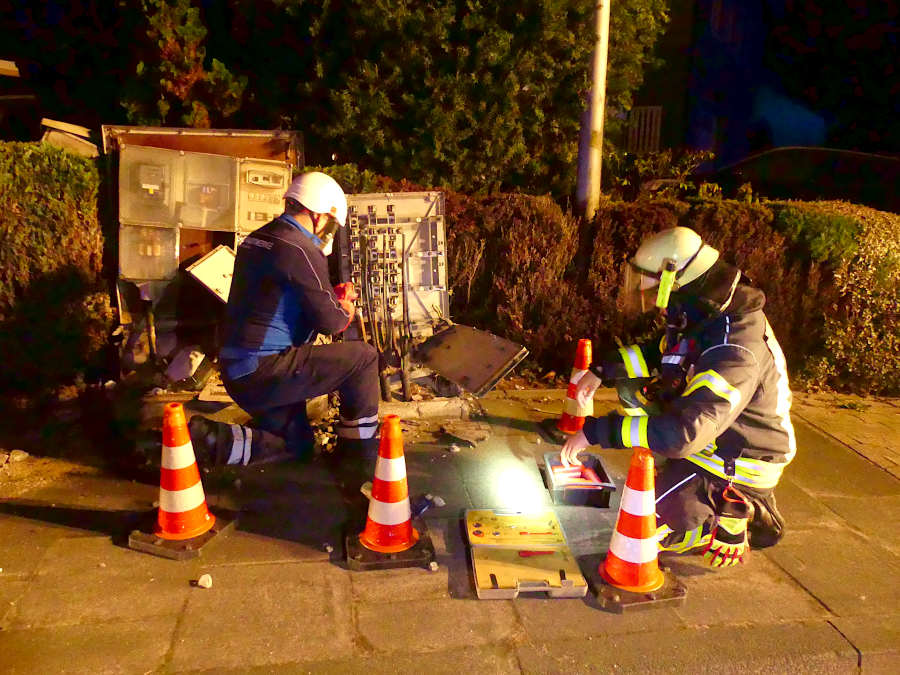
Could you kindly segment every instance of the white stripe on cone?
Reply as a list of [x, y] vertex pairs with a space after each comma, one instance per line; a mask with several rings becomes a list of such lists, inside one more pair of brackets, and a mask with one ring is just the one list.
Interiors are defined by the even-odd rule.
[[385, 526], [399, 525], [411, 520], [411, 510], [409, 499], [406, 498], [398, 502], [391, 503], [373, 499], [370, 502], [368, 513], [368, 518], [378, 524]]
[[646, 516], [655, 515], [655, 495], [654, 491], [642, 491], [631, 489], [626, 485], [622, 498], [621, 505], [621, 509], [635, 516]]
[[622, 534], [617, 530], [615, 530], [610, 544], [610, 551], [623, 561], [638, 564], [649, 563], [656, 560], [658, 551], [657, 540], [655, 536], [650, 537], [646, 539], [635, 539]]
[[205, 502], [205, 498], [202, 483], [198, 482], [196, 484], [178, 491], [170, 491], [160, 487], [160, 499], [159, 508], [163, 511], [169, 513], [179, 513], [188, 511], [198, 507]]
[[391, 458], [385, 458], [379, 456], [376, 463], [375, 473], [375, 477], [386, 482], [394, 482], [403, 479], [407, 477], [405, 462], [405, 457]]
[[176, 470], [185, 468], [191, 466], [195, 461], [194, 451], [190, 441], [182, 445], [174, 447], [163, 446], [162, 457], [162, 467], [166, 469]]

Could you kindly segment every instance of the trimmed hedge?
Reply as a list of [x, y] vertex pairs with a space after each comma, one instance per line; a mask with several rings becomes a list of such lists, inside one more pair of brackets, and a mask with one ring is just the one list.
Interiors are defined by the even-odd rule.
[[[878, 394], [900, 394], [900, 331], [897, 326], [900, 279], [900, 216], [840, 202], [777, 202], [751, 203], [719, 199], [684, 201], [660, 199], [602, 203], [594, 219], [582, 227], [571, 216], [540, 203], [542, 198], [504, 195], [487, 198], [465, 198], [448, 213], [448, 243], [454, 292], [454, 320], [483, 327], [528, 346], [535, 360], [545, 368], [567, 373], [578, 337], [593, 337], [596, 349], [643, 336], [651, 327], [650, 316], [628, 324], [617, 310], [616, 301], [626, 261], [647, 234], [676, 225], [691, 227], [722, 252], [723, 259], [741, 268], [767, 295], [766, 312], [785, 353], [796, 386]], [[581, 239], [576, 245], [573, 230], [581, 229]]]
[[[648, 319], [628, 324], [615, 307], [625, 262], [648, 233], [676, 225], [691, 226], [767, 293], [766, 311], [785, 352], [795, 385], [874, 394], [900, 394], [900, 332], [897, 328], [900, 281], [900, 216], [841, 202], [762, 202], [646, 198], [631, 202], [604, 200], [595, 218], [587, 224], [567, 213], [549, 198], [515, 194], [469, 196], [445, 191], [452, 318], [522, 343], [529, 348], [533, 360], [545, 368], [568, 373], [578, 338], [593, 337], [596, 349], [642, 335], [651, 327]], [[95, 162], [40, 143], [1, 143], [0, 158], [0, 349], [7, 357], [0, 365], [0, 388], [34, 390], [69, 381], [94, 364], [107, 340], [113, 315], [104, 281], [103, 238], [97, 216], [98, 174]], [[321, 168], [336, 177], [349, 192], [426, 190], [430, 188], [376, 176], [351, 165]]]
[[[742, 269], [767, 296], [766, 312], [785, 353], [795, 387], [822, 388], [873, 394], [900, 394], [900, 331], [897, 326], [900, 285], [900, 216], [842, 202], [754, 201], [750, 200], [645, 198], [630, 202], [603, 200], [595, 218], [586, 224], [559, 209], [546, 198], [521, 195], [473, 197], [447, 191], [448, 272], [451, 284], [451, 315], [454, 320], [486, 329], [525, 344], [539, 366], [568, 373], [578, 338], [593, 337], [596, 348], [645, 335], [652, 325], [650, 316], [630, 324], [618, 313], [616, 302], [625, 262], [647, 234], [676, 225], [691, 227], [722, 252], [723, 258]], [[350, 165], [320, 169], [337, 177], [349, 191], [379, 191], [426, 190], [430, 188], [373, 176]]]
[[97, 198], [100, 178], [95, 162], [42, 143], [0, 143], [0, 352], [6, 356], [0, 363], [0, 387], [7, 390], [34, 391], [70, 381], [94, 363], [108, 339], [113, 315], [102, 274], [103, 238], [98, 220]]

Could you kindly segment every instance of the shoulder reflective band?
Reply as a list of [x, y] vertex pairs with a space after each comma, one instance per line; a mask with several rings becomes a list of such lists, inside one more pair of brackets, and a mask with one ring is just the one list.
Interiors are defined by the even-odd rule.
[[650, 373], [643, 355], [640, 349], [637, 345], [626, 346], [618, 349], [626, 369], [626, 372], [629, 378], [649, 377]]
[[670, 295], [674, 285], [676, 275], [677, 263], [672, 259], [666, 259], [664, 263], [664, 268], [661, 272], [656, 304], [657, 308], [665, 309], [669, 302]]
[[632, 416], [623, 418], [621, 430], [622, 443], [625, 448], [641, 447], [649, 449], [648, 432], [648, 426], [649, 418], [646, 416]]
[[702, 387], [706, 387], [718, 396], [728, 401], [732, 411], [741, 402], [741, 396], [740, 392], [726, 381], [723, 377], [713, 370], [708, 370], [697, 374], [689, 381], [682, 397], [686, 397]]

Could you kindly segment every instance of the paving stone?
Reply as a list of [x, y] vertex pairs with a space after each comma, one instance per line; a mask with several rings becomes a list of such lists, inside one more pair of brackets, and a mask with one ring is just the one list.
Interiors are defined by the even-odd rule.
[[214, 673], [218, 675], [269, 675], [273, 674], [310, 675], [357, 675], [362, 672], [368, 675], [394, 675], [401, 673], [439, 675], [457, 675], [461, 673], [488, 673], [499, 675], [517, 675], [521, 673], [513, 647], [507, 643], [479, 647], [455, 649], [451, 651], [441, 651], [425, 652], [412, 648], [406, 651], [374, 656], [349, 656], [345, 658], [311, 662], [269, 664], [264, 666], [246, 665], [236, 668], [218, 668], [214, 670], [194, 670], [180, 671], [186, 675], [190, 673]]
[[440, 567], [435, 573], [421, 567], [411, 567], [391, 570], [370, 570], [351, 573], [350, 579], [355, 601], [366, 603], [380, 603], [422, 600], [429, 603], [434, 599], [446, 599], [450, 597], [448, 591], [448, 569]]
[[[158, 578], [164, 578], [174, 574], [183, 574], [182, 570], [192, 570], [193, 560], [176, 561], [115, 545], [108, 537], [92, 536], [73, 539], [57, 540], [48, 550], [36, 571], [40, 578], [59, 576], [69, 576], [75, 571], [98, 569], [107, 569], [118, 570], [123, 574], [138, 574]], [[77, 561], [77, 568], [72, 566]]]
[[3, 573], [0, 573], [0, 631], [5, 630], [9, 627], [16, 610], [17, 603], [24, 594], [28, 588], [28, 582], [14, 578], [4, 578]]
[[764, 550], [763, 554], [784, 570], [832, 612], [843, 617], [878, 614], [889, 608], [900, 607], [900, 585], [896, 581], [900, 576], [900, 561], [886, 549], [845, 528], [822, 528], [814, 531], [789, 531], [778, 545]]
[[493, 436], [506, 436], [525, 435], [532, 439], [538, 432], [536, 424], [545, 419], [558, 416], [536, 410], [529, 406], [523, 406], [521, 402], [502, 399], [482, 399], [480, 403], [486, 415], [483, 421], [491, 425]]
[[[151, 484], [122, 480], [113, 476], [103, 475], [95, 469], [85, 469], [81, 472], [71, 472], [66, 475], [65, 480], [30, 491], [24, 495], [27, 499], [45, 504], [54, 504], [61, 512], [65, 508], [71, 508], [74, 512], [83, 511], [83, 526], [89, 529], [92, 525], [89, 512], [94, 511], [112, 518], [117, 515], [124, 516], [128, 512], [144, 512], [153, 508], [153, 503], [159, 499], [159, 483]], [[64, 524], [79, 526], [78, 521]]]
[[[675, 611], [690, 626], [709, 626], [721, 624], [749, 624], [764, 616], [766, 622], [792, 622], [827, 618], [831, 616], [824, 607], [768, 558], [752, 551], [745, 564], [726, 569], [715, 570], [708, 567], [701, 556], [690, 555], [676, 557], [677, 563], [668, 557], [665, 562], [687, 588], [687, 601]], [[685, 573], [689, 565], [696, 573]]]
[[894, 496], [900, 494], [900, 482], [893, 476], [832, 438], [824, 435], [809, 425], [798, 420], [794, 424], [797, 440], [797, 455], [788, 469], [791, 479], [813, 495], [835, 495], [864, 497], [871, 496]]
[[[339, 549], [341, 544], [338, 530], [331, 536], [326, 535], [313, 540], [311, 536], [309, 543], [303, 543], [276, 536], [269, 536], [241, 529], [245, 526], [240, 518], [235, 528], [220, 535], [204, 547], [201, 556], [205, 565], [213, 566], [254, 562], [259, 563], [274, 563], [312, 561], [326, 561], [332, 556], [325, 550], [325, 544], [329, 544], [335, 549]], [[253, 527], [253, 523], [249, 522], [246, 527]], [[271, 530], [275, 528], [268, 527], [264, 529]]]
[[5, 675], [33, 675], [39, 673], [63, 674], [68, 673], [87, 674], [158, 672], [164, 664], [176, 622], [175, 616], [149, 618], [138, 621], [118, 621], [22, 630], [0, 631], [0, 662]]
[[55, 542], [26, 591], [17, 603], [11, 622], [12, 628], [32, 628], [177, 615], [181, 610], [192, 579], [198, 579], [196, 561], [172, 561], [148, 554], [115, 547], [107, 539], [99, 538], [69, 539]]
[[861, 617], [835, 617], [830, 621], [841, 633], [860, 653], [862, 672], [872, 672], [895, 673], [900, 671], [900, 615], [896, 606], [892, 608], [883, 608], [887, 611], [883, 616]]
[[324, 660], [339, 654], [351, 656], [355, 651], [348, 573], [328, 563], [284, 563], [219, 567], [212, 571], [213, 585], [209, 590], [192, 588], [175, 638], [172, 659], [172, 670], [234, 668], [248, 664], [260, 665]]
[[409, 650], [412, 646], [417, 651], [429, 652], [451, 648], [466, 648], [494, 643], [510, 639], [522, 630], [511, 602], [505, 601], [430, 599], [427, 604], [427, 610], [418, 602], [357, 603], [357, 625], [360, 636], [375, 652], [391, 652]]
[[[57, 539], [83, 537], [87, 534], [83, 530], [69, 528], [40, 520], [36, 518], [18, 517], [0, 514], [0, 567], [5, 578], [25, 577], [34, 573], [47, 551]], [[43, 511], [35, 507], [28, 511], [37, 515]], [[0, 506], [9, 506], [8, 502]]]
[[890, 525], [900, 523], [900, 495], [887, 497], [823, 497], [821, 501], [853, 527], [890, 550], [895, 556], [900, 555], [900, 530]]
[[775, 490], [776, 503], [786, 522], [787, 531], [814, 529], [822, 527], [834, 527], [841, 524], [841, 519], [821, 501], [814, 497], [796, 483], [793, 479], [795, 467], [789, 466]]
[[659, 630], [639, 630], [629, 633], [613, 633], [573, 639], [553, 635], [523, 643], [517, 649], [524, 673], [616, 672], [665, 673], [675, 672], [733, 673], [841, 673], [856, 672], [857, 653], [832, 626], [825, 622], [751, 625]]
[[551, 599], [536, 595], [530, 596], [519, 595], [514, 604], [529, 639], [535, 643], [545, 642], [554, 635], [560, 639], [585, 638], [620, 633], [628, 633], [663, 627], [682, 628], [686, 626], [685, 622], [672, 608], [662, 608], [618, 614], [602, 610], [589, 589], [587, 597], [568, 599]]

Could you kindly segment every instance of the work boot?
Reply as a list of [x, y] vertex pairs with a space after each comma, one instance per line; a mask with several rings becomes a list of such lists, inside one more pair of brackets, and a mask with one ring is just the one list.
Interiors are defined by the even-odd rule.
[[232, 465], [239, 466], [268, 463], [292, 459], [295, 455], [287, 448], [284, 440], [268, 432], [241, 425], [218, 422], [195, 414], [189, 421], [188, 428], [198, 465], [207, 469], [217, 466]]
[[355, 499], [360, 494], [359, 489], [365, 482], [374, 480], [376, 463], [378, 455], [378, 439], [354, 439], [338, 438], [334, 452], [324, 453], [323, 458], [338, 482], [343, 487], [346, 494]]
[[751, 504], [753, 511], [748, 528], [749, 540], [752, 548], [759, 549], [773, 546], [783, 537], [785, 526], [785, 521], [776, 506], [774, 493], [764, 498], [746, 496]]

